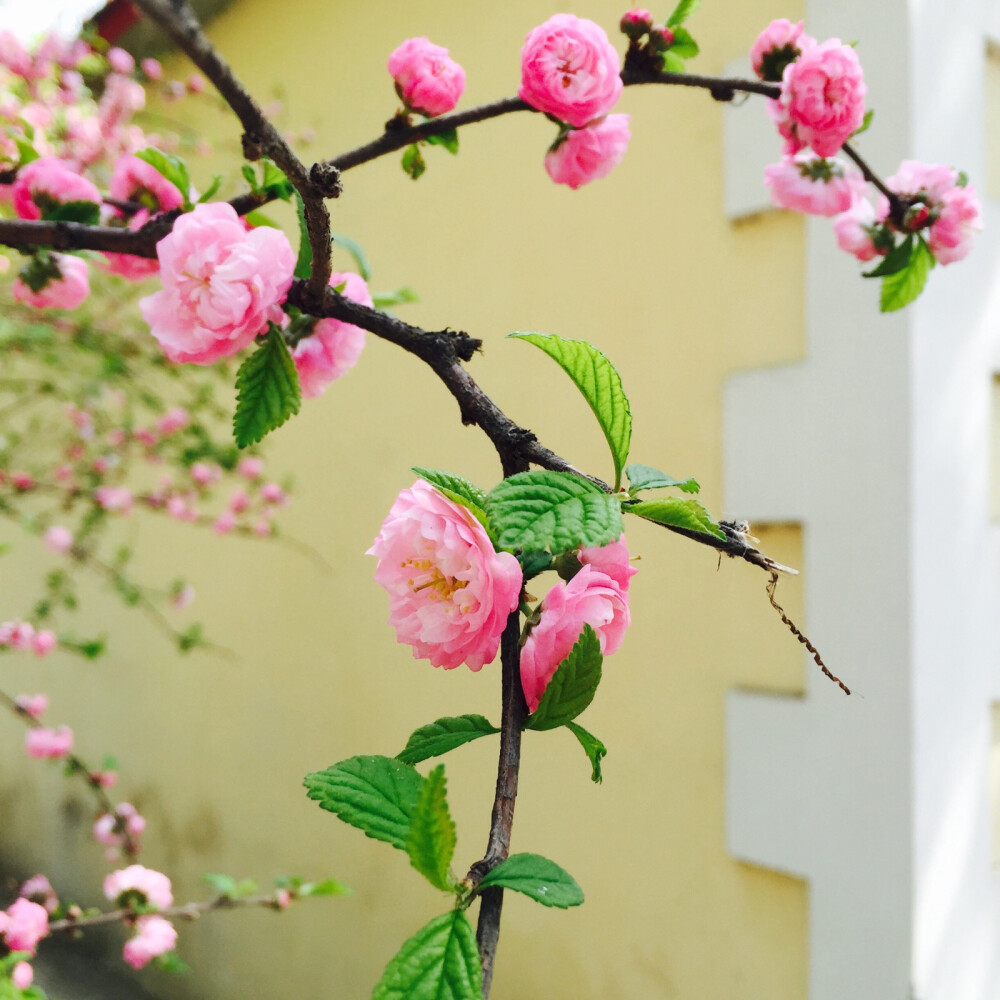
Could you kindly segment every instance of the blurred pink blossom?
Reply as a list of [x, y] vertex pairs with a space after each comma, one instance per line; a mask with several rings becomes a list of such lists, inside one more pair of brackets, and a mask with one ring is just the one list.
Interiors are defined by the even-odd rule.
[[395, 82], [397, 93], [407, 107], [430, 117], [436, 116], [452, 110], [462, 95], [465, 85], [465, 73], [462, 67], [449, 57], [447, 49], [432, 43], [425, 37], [409, 38], [395, 49], [388, 61], [388, 69]]

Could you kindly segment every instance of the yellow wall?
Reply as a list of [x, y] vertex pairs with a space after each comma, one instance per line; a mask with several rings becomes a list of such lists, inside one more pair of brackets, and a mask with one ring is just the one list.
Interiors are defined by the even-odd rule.
[[[301, 776], [355, 753], [395, 753], [411, 730], [440, 716], [474, 711], [498, 717], [499, 669], [436, 671], [394, 641], [366, 549], [413, 463], [452, 469], [488, 487], [500, 474], [486, 439], [460, 425], [455, 404], [426, 369], [391, 345], [371, 340], [358, 368], [274, 437], [271, 467], [296, 470], [296, 499], [281, 520], [287, 534], [312, 544], [332, 570], [280, 545], [209, 539], [172, 524], [145, 532], [147, 571], [170, 578], [182, 557], [200, 596], [188, 616], [205, 619], [213, 638], [239, 652], [238, 664], [201, 655], [177, 660], [147, 623], [104, 599], [102, 625], [118, 633], [111, 656], [92, 665], [57, 661], [32, 667], [33, 686], [53, 691], [53, 716], [75, 723], [82, 753], [115, 751], [123, 763], [123, 791], [150, 819], [146, 862], [176, 874], [180, 897], [202, 893], [200, 873], [333, 875], [355, 887], [353, 899], [309, 902], [280, 916], [257, 912], [215, 916], [181, 931], [181, 952], [196, 972], [163, 986], [175, 996], [364, 998], [399, 943], [448, 904], [414, 874], [401, 853], [366, 839], [305, 799]], [[576, 192], [552, 186], [541, 164], [554, 127], [539, 116], [519, 115], [467, 129], [457, 160], [430, 148], [427, 173], [416, 185], [403, 175], [396, 155], [346, 174], [344, 196], [332, 206], [335, 229], [360, 240], [372, 258], [376, 290], [408, 283], [422, 296], [404, 315], [418, 324], [466, 329], [486, 342], [470, 369], [506, 411], [579, 466], [607, 476], [609, 463], [600, 432], [558, 368], [530, 346], [502, 339], [508, 331], [530, 329], [589, 339], [618, 365], [636, 419], [632, 459], [700, 480], [709, 509], [721, 512], [721, 393], [728, 372], [802, 357], [803, 234], [800, 221], [776, 212], [733, 226], [722, 217], [721, 110], [704, 93], [648, 87], [627, 91], [619, 108], [633, 115], [630, 153], [610, 177]], [[803, 667], [800, 650], [766, 605], [763, 575], [660, 530], [635, 524], [628, 542], [643, 561], [633, 584], [633, 628], [621, 652], [607, 663], [600, 697], [581, 721], [609, 745], [603, 786], [592, 786], [584, 757], [567, 732], [527, 734], [513, 848], [549, 855], [570, 870], [587, 891], [587, 905], [566, 914], [508, 897], [494, 989], [497, 1000], [537, 997], [803, 1000], [807, 992], [807, 888], [802, 882], [733, 862], [724, 848], [724, 694], [734, 684], [799, 693]], [[211, 35], [262, 99], [281, 93], [295, 122], [318, 130], [312, 155], [332, 154], [370, 139], [396, 107], [384, 60], [401, 39], [421, 33], [446, 46], [468, 71], [466, 106], [515, 91], [522, 37], [555, 10], [547, 3], [294, 3], [242, 0], [212, 25]], [[0, 809], [26, 863], [60, 868], [85, 902], [97, 901], [102, 870], [86, 834], [89, 806], [67, 810], [57, 777], [5, 767]], [[446, 758], [462, 870], [483, 852], [492, 800], [496, 746], [485, 739]], [[802, 7], [761, 0], [707, 1], [690, 25], [704, 48], [696, 69], [719, 73], [773, 16], [797, 16]], [[777, 559], [801, 566], [801, 537], [792, 526], [757, 531]], [[613, 30], [623, 5], [593, 0], [573, 9]], [[208, 114], [203, 128], [233, 143], [238, 135], [226, 118]], [[802, 611], [798, 586], [786, 581], [781, 597], [794, 618]], [[69, 828], [36, 838], [33, 824], [63, 815]]]

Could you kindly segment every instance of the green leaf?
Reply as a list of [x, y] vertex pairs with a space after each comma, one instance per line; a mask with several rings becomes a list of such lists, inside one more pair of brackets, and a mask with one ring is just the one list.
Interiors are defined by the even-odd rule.
[[405, 850], [412, 816], [417, 804], [424, 781], [423, 777], [411, 767], [384, 756], [356, 756], [321, 771], [308, 774], [304, 780], [308, 797], [318, 802], [320, 807], [334, 813], [343, 821], [360, 829], [371, 838], [384, 841], [401, 850]]
[[367, 282], [371, 280], [371, 268], [365, 251], [358, 242], [343, 234], [332, 232], [331, 237], [334, 244], [344, 249], [352, 256], [360, 276]]
[[483, 513], [487, 497], [486, 492], [460, 476], [439, 470], [435, 470], [424, 467], [414, 466], [411, 470], [436, 488], [441, 493], [460, 505], [465, 506]]
[[552, 556], [546, 551], [520, 551], [517, 556], [522, 569], [523, 581], [527, 581], [552, 567]]
[[13, 136], [13, 140], [18, 148], [19, 154], [19, 165], [24, 166], [33, 161], [40, 158], [40, 154], [30, 142], [26, 141], [23, 137]]
[[352, 890], [335, 879], [326, 879], [315, 883], [303, 883], [297, 886], [296, 895], [303, 898], [309, 897], [342, 895], [347, 896], [352, 895]]
[[396, 289], [384, 292], [372, 294], [373, 308], [385, 311], [399, 305], [414, 303], [419, 301], [419, 297], [415, 291], [407, 286], [403, 286]]
[[459, 150], [459, 139], [457, 129], [454, 128], [447, 131], [426, 137], [426, 142], [431, 145], [439, 145], [444, 147], [451, 154], [456, 155]]
[[526, 728], [541, 731], [553, 729], [567, 724], [583, 712], [592, 702], [601, 679], [603, 658], [597, 634], [590, 625], [584, 625], [583, 632], [566, 658], [560, 663], [545, 689], [537, 708], [525, 723]]
[[233, 423], [235, 442], [242, 448], [259, 441], [268, 433], [285, 423], [290, 416], [299, 412], [301, 401], [301, 392], [295, 365], [279, 331], [274, 324], [269, 324], [266, 340], [241, 365], [236, 376], [237, 402]]
[[641, 490], [645, 490], [676, 487], [687, 493], [698, 493], [700, 489], [698, 482], [692, 478], [680, 481], [652, 467], [639, 464], [631, 464], [624, 469], [629, 481], [629, 494], [634, 495]]
[[475, 935], [463, 911], [454, 910], [431, 921], [406, 942], [386, 968], [372, 995], [372, 1000], [482, 1000], [482, 976]]
[[229, 898], [233, 898], [237, 888], [237, 882], [233, 877], [225, 874], [207, 873], [202, 875], [202, 880], [210, 886], [220, 896]]
[[688, 31], [684, 27], [676, 26], [671, 29], [673, 31], [675, 38], [674, 42], [669, 51], [673, 53], [680, 58], [687, 59], [693, 58], [698, 55], [700, 50], [698, 44]]
[[300, 242], [297, 261], [294, 271], [294, 277], [302, 279], [308, 278], [311, 272], [313, 257], [312, 248], [309, 239], [308, 228], [306, 219], [304, 202], [298, 191], [293, 191], [299, 228]]
[[399, 762], [411, 765], [432, 757], [440, 756], [460, 746], [479, 738], [500, 732], [484, 717], [477, 714], [469, 714], [461, 716], [441, 718], [432, 723], [419, 728], [411, 734], [405, 747], [396, 757]]
[[42, 213], [42, 218], [47, 221], [58, 221], [71, 222], [94, 226], [98, 224], [100, 217], [100, 207], [97, 203], [89, 201], [73, 201], [62, 203], [54, 203]]
[[542, 856], [529, 853], [521, 853], [512, 855], [488, 873], [479, 884], [480, 889], [490, 886], [497, 886], [523, 893], [543, 905], [564, 908], [580, 905], [584, 902], [583, 890], [570, 874], [553, 861]]
[[667, 498], [626, 505], [623, 509], [651, 521], [665, 525], [702, 533], [725, 539], [725, 534], [698, 500], [675, 498]]
[[285, 173], [270, 159], [263, 156], [260, 160], [262, 179], [259, 191], [269, 197], [275, 197], [286, 201], [290, 200], [295, 191], [294, 187], [288, 179]]
[[666, 26], [672, 28], [681, 24], [685, 21], [697, 10], [700, 5], [701, 0], [679, 0], [678, 4], [666, 22]]
[[533, 470], [515, 475], [499, 483], [487, 496], [486, 511], [501, 549], [535, 551], [549, 549], [554, 555], [581, 546], [600, 546], [616, 540], [622, 533], [620, 502], [589, 481], [573, 474], [543, 470]]
[[179, 190], [184, 200], [184, 208], [190, 208], [190, 177], [185, 161], [178, 157], [163, 152], [153, 147], [147, 147], [133, 154], [138, 158], [148, 163]]
[[268, 226], [272, 228], [280, 228], [277, 222], [265, 213], [259, 210], [252, 210], [244, 216], [247, 222], [254, 228], [261, 226]]
[[933, 255], [923, 240], [918, 238], [915, 243], [912, 256], [906, 268], [883, 279], [880, 302], [881, 312], [897, 311], [916, 299], [925, 287], [930, 270], [936, 264]]
[[402, 168], [413, 180], [417, 180], [426, 170], [426, 165], [418, 146], [412, 143], [404, 152], [401, 161]]
[[455, 825], [450, 815], [446, 797], [446, 781], [443, 763], [431, 770], [424, 781], [416, 806], [411, 817], [406, 849], [412, 865], [419, 872], [436, 888], [446, 891], [453, 889], [454, 881], [449, 870], [456, 844]]
[[911, 234], [898, 245], [893, 248], [873, 270], [863, 273], [863, 277], [869, 278], [876, 277], [883, 277], [898, 273], [906, 268], [909, 264], [913, 254], [914, 244], [914, 236]]
[[556, 361], [570, 377], [585, 398], [597, 418], [611, 450], [615, 468], [615, 490], [620, 486], [621, 472], [628, 455], [632, 422], [629, 402], [623, 391], [621, 380], [617, 371], [604, 354], [585, 341], [564, 339], [555, 335], [532, 333], [511, 333], [509, 337], [525, 340], [537, 346]]
[[196, 199], [198, 204], [206, 203], [210, 201], [218, 191], [221, 186], [223, 179], [223, 174], [213, 174], [212, 181], [208, 189]]
[[872, 122], [874, 115], [874, 109], [869, 109], [865, 112], [861, 126], [852, 133], [850, 137], [852, 139], [860, 135], [868, 130]]
[[663, 72], [670, 73], [684, 73], [686, 69], [685, 61], [672, 50], [668, 50], [662, 54], [663, 64]]
[[600, 784], [603, 780], [601, 766], [602, 759], [607, 753], [607, 748], [599, 739], [575, 722], [568, 722], [567, 727], [576, 737], [590, 760], [592, 768], [592, 781]]

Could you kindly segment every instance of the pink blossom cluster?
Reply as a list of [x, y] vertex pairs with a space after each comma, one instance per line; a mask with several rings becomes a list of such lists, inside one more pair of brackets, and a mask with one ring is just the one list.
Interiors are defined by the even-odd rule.
[[464, 663], [474, 672], [495, 658], [508, 615], [517, 608], [523, 575], [514, 555], [496, 551], [486, 531], [468, 508], [455, 504], [422, 479], [399, 494], [368, 552], [379, 560], [374, 578], [389, 594], [390, 624], [395, 628], [398, 642], [410, 644], [415, 658], [428, 658], [433, 665], [452, 669]]
[[49, 914], [45, 907], [21, 896], [4, 911], [0, 911], [0, 934], [10, 951], [24, 951], [32, 955], [36, 953], [38, 942], [49, 934]]
[[65, 758], [72, 752], [74, 739], [72, 730], [68, 726], [62, 725], [56, 730], [45, 727], [35, 727], [28, 730], [25, 735], [25, 747], [27, 755], [32, 759], [45, 760], [60, 760]]
[[120, 849], [125, 839], [126, 833], [135, 846], [146, 828], [146, 821], [130, 803], [124, 802], [116, 806], [113, 813], [105, 813], [98, 817], [93, 826], [93, 835], [96, 841], [106, 847], [105, 855], [109, 861], [117, 860], [121, 853]]
[[103, 891], [106, 898], [124, 908], [139, 904], [162, 910], [171, 907], [173, 900], [171, 881], [164, 873], [136, 864], [111, 872], [104, 880]]
[[176, 946], [177, 932], [173, 925], [163, 917], [154, 914], [141, 916], [135, 920], [135, 934], [123, 946], [123, 957], [126, 963], [136, 969], [142, 968], [152, 959], [169, 952]]
[[46, 629], [36, 630], [30, 622], [16, 620], [0, 623], [0, 648], [8, 648], [21, 651], [32, 651], [37, 656], [46, 656], [52, 652], [58, 644], [58, 639], [54, 632]]
[[451, 111], [460, 99], [465, 87], [465, 73], [463, 68], [450, 57], [447, 49], [430, 42], [426, 37], [409, 38], [395, 49], [388, 60], [388, 70], [394, 81], [397, 93], [407, 109], [432, 117]]
[[630, 136], [629, 115], [609, 115], [622, 92], [619, 57], [603, 29], [594, 22], [567, 14], [557, 14], [528, 34], [521, 52], [521, 83], [518, 95], [531, 106], [566, 123], [545, 158], [545, 167], [551, 178], [574, 189], [608, 174], [623, 158]]
[[602, 654], [611, 656], [620, 646], [631, 620], [628, 597], [629, 583], [636, 570], [632, 565], [623, 535], [619, 540], [601, 547], [582, 547], [577, 556], [582, 567], [568, 581], [558, 583], [551, 588], [539, 604], [537, 621], [531, 628], [521, 650], [520, 669], [522, 688], [530, 711], [535, 711], [548, 684], [559, 665], [568, 655], [582, 634], [585, 625], [590, 625], [596, 632]]

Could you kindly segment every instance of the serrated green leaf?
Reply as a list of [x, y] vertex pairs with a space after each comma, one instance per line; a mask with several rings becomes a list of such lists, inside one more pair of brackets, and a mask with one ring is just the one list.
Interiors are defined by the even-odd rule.
[[454, 881], [449, 871], [456, 844], [455, 825], [450, 815], [446, 797], [446, 781], [443, 764], [432, 769], [425, 779], [415, 808], [411, 817], [406, 849], [412, 865], [421, 874], [436, 888], [446, 891], [453, 889]]
[[707, 534], [724, 539], [725, 534], [697, 499], [667, 498], [630, 504], [623, 508], [627, 512], [661, 524]]
[[63, 203], [53, 203], [51, 207], [46, 207], [42, 212], [42, 218], [46, 221], [56, 221], [71, 222], [94, 226], [98, 224], [100, 217], [100, 207], [97, 203], [89, 201], [72, 201]]
[[575, 722], [569, 722], [566, 727], [574, 734], [590, 760], [592, 768], [592, 782], [601, 783], [603, 779], [601, 765], [602, 759], [607, 753], [607, 748], [599, 739]]
[[431, 921], [406, 942], [387, 966], [372, 995], [372, 1000], [482, 1000], [482, 973], [475, 936], [463, 910], [454, 910]]
[[237, 403], [233, 421], [235, 442], [242, 448], [259, 441], [268, 433], [285, 423], [290, 416], [298, 413], [301, 405], [301, 392], [296, 368], [287, 347], [276, 326], [269, 324], [266, 340], [241, 365], [236, 376]]
[[686, 29], [678, 25], [671, 28], [674, 34], [674, 43], [670, 46], [670, 51], [680, 58], [689, 59], [696, 57], [699, 53], [700, 49], [696, 41]]
[[299, 230], [300, 242], [297, 260], [294, 271], [294, 277], [301, 279], [307, 279], [311, 272], [313, 257], [312, 248], [310, 242], [303, 198], [298, 191], [293, 191]]
[[381, 756], [356, 756], [321, 771], [308, 774], [304, 780], [308, 797], [318, 802], [321, 808], [332, 812], [345, 822], [358, 828], [371, 838], [384, 841], [401, 850], [405, 850], [412, 815], [419, 798], [424, 779], [418, 772], [394, 759]]
[[501, 549], [537, 551], [547, 549], [555, 555], [580, 546], [601, 546], [617, 540], [622, 531], [620, 502], [589, 481], [572, 474], [539, 469], [514, 475], [498, 484], [487, 496], [486, 512]]
[[892, 312], [903, 308], [919, 296], [925, 286], [929, 273], [935, 262], [933, 255], [923, 240], [918, 238], [915, 243], [913, 252], [907, 267], [900, 271], [884, 278], [881, 289], [880, 308], [882, 312]]
[[440, 145], [453, 155], [457, 154], [459, 150], [459, 139], [457, 129], [450, 129], [450, 130], [437, 134], [426, 137], [427, 143], [431, 145]]
[[673, 28], [681, 24], [685, 21], [697, 10], [700, 5], [701, 0], [679, 0], [678, 4], [666, 22], [667, 27]]
[[680, 481], [652, 467], [639, 464], [631, 464], [624, 469], [629, 482], [629, 494], [634, 496], [638, 491], [645, 490], [676, 487], [687, 493], [698, 493], [700, 489], [698, 482], [692, 478]]
[[330, 235], [334, 245], [347, 251], [353, 259], [360, 275], [366, 282], [371, 280], [371, 270], [369, 261], [363, 247], [356, 241], [344, 234], [334, 233]]
[[615, 490], [620, 486], [622, 469], [627, 459], [630, 443], [632, 421], [629, 403], [624, 393], [619, 373], [603, 353], [585, 341], [565, 339], [555, 335], [521, 332], [509, 334], [511, 338], [525, 340], [541, 349], [560, 365], [581, 392], [598, 420], [612, 453], [615, 470]]
[[863, 272], [863, 277], [870, 278], [885, 277], [902, 271], [909, 265], [914, 249], [914, 236], [911, 234], [891, 250], [874, 269], [868, 272]]
[[684, 73], [686, 69], [685, 61], [672, 50], [668, 50], [662, 54], [663, 64], [663, 72], [670, 73]]
[[584, 892], [571, 875], [554, 862], [542, 856], [529, 853], [520, 853], [512, 855], [488, 873], [480, 883], [479, 887], [497, 886], [523, 893], [543, 905], [564, 908], [580, 905], [584, 902]]
[[480, 512], [484, 511], [487, 495], [484, 491], [466, 479], [458, 475], [439, 470], [430, 469], [425, 467], [413, 466], [411, 470], [452, 500], [470, 508], [477, 508]]
[[403, 169], [412, 179], [416, 180], [426, 171], [426, 164], [417, 145], [414, 144], [407, 147], [402, 156], [401, 163]]
[[536, 710], [526, 721], [525, 728], [541, 731], [549, 730], [569, 723], [584, 711], [592, 702], [601, 679], [603, 658], [597, 634], [590, 625], [584, 625], [583, 632], [565, 659], [560, 663], [545, 689]]
[[153, 147], [147, 147], [138, 151], [134, 155], [149, 164], [178, 189], [184, 200], [184, 208], [190, 207], [190, 178], [187, 166], [183, 159], [163, 152]]
[[500, 732], [484, 717], [477, 714], [468, 714], [463, 716], [441, 718], [432, 723], [419, 728], [412, 733], [405, 747], [396, 757], [399, 762], [411, 765], [432, 757], [439, 756], [476, 739]]

